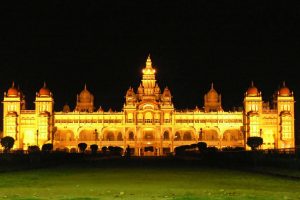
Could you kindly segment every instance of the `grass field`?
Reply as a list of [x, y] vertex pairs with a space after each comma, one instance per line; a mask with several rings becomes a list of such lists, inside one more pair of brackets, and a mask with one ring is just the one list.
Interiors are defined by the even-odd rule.
[[291, 179], [253, 173], [222, 169], [211, 169], [207, 167], [140, 167], [107, 167], [79, 166], [74, 167], [70, 166], [62, 166], [52, 168], [0, 173], [0, 199], [32, 199], [36, 200], [41, 199], [87, 200], [102, 199], [127, 199], [148, 200], [161, 199], [166, 200], [170, 199], [179, 200], [206, 199], [259, 199], [263, 200], [282, 199], [300, 199], [300, 181]]

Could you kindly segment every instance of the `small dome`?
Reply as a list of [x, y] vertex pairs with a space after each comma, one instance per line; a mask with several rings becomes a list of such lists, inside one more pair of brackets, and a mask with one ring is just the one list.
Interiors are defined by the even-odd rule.
[[18, 96], [19, 92], [17, 88], [15, 88], [14, 83], [15, 82], [13, 82], [11, 87], [9, 88], [7, 92], [7, 96], [12, 97]]
[[46, 84], [45, 81], [43, 86], [39, 91], [39, 95], [42, 96], [50, 96], [51, 94], [50, 90], [46, 87]]
[[171, 93], [169, 89], [167, 88], [169, 87], [165, 87], [163, 94], [163, 96], [171, 96]]
[[279, 89], [279, 95], [282, 96], [290, 96], [290, 92], [289, 88], [285, 86], [285, 82], [283, 82], [283, 86]]
[[82, 102], [88, 102], [88, 103], [92, 101], [92, 95], [87, 89], [85, 84], [84, 90], [80, 92], [82, 93], [79, 94], [79, 101]]
[[248, 88], [247, 93], [246, 91], [247, 96], [258, 96], [259, 92], [257, 88], [254, 86], [253, 82], [252, 82], [250, 87]]
[[135, 94], [133, 90], [134, 89], [130, 87], [127, 91], [126, 94], [126, 96], [134, 96]]
[[66, 104], [63, 106], [63, 110], [62, 111], [66, 113], [70, 112], [70, 108], [68, 104]]

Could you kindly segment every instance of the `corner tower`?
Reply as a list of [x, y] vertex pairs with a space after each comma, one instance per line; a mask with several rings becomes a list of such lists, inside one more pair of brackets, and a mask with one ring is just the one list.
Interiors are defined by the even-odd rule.
[[275, 106], [277, 107], [278, 121], [278, 128], [279, 132], [277, 144], [278, 143], [277, 149], [278, 148], [294, 148], [295, 146], [295, 133], [294, 126], [295, 128], [294, 119], [295, 119], [294, 112], [294, 102], [295, 104], [294, 95], [293, 93], [286, 85], [284, 81], [282, 85], [280, 88], [277, 92], [277, 95], [275, 95]]
[[7, 92], [4, 92], [4, 100], [2, 101], [3, 105], [3, 136], [9, 136], [14, 138], [15, 140], [15, 147], [18, 148], [20, 147], [20, 143], [22, 143], [20, 139], [20, 135], [19, 134], [20, 132], [18, 124], [20, 124], [20, 115], [21, 111], [24, 107], [25, 103], [24, 97], [20, 91], [20, 90], [16, 88], [14, 82], [13, 82], [11, 87], [9, 88]]
[[[247, 140], [248, 137], [258, 136], [259, 138], [261, 135], [261, 118], [263, 103], [262, 99], [261, 92], [255, 87], [253, 82], [251, 82], [251, 85], [247, 90], [245, 94], [244, 101], [244, 127], [245, 139]], [[246, 145], [246, 140], [245, 143]]]
[[36, 120], [37, 120], [36, 127], [36, 132], [37, 130], [36, 137], [37, 145], [41, 147], [42, 145], [51, 139], [51, 134], [53, 127], [54, 122], [53, 124], [54, 117], [53, 113], [54, 109], [54, 101], [53, 96], [50, 90], [47, 87], [45, 82], [43, 86], [36, 94], [35, 106]]

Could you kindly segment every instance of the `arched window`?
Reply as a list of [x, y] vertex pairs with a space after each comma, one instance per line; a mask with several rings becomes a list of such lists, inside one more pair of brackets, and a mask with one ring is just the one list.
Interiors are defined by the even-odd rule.
[[132, 141], [134, 140], [134, 133], [132, 132], [130, 132], [128, 138], [131, 142]]
[[169, 140], [169, 132], [167, 131], [165, 131], [163, 135], [163, 140]]
[[106, 135], [106, 140], [109, 141], [114, 141], [115, 140], [114, 135], [114, 133], [112, 132], [108, 132]]
[[122, 141], [123, 139], [122, 134], [123, 133], [119, 132], [117, 138], [118, 141]]
[[192, 140], [191, 132], [185, 132], [183, 138], [184, 141], [188, 141]]

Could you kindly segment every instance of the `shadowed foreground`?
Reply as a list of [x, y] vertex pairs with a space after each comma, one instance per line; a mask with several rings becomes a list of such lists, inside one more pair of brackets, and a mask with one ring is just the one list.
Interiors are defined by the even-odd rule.
[[55, 167], [39, 169], [33, 169], [22, 171], [13, 171], [0, 173], [0, 199], [105, 199], [166, 199], [182, 200], [203, 199], [292, 199], [300, 199], [300, 183], [299, 179], [294, 180], [289, 178], [273, 176], [227, 169], [209, 167], [209, 166], [202, 167], [197, 165], [181, 164], [172, 163], [171, 165], [150, 163], [145, 162], [137, 165], [126, 165], [122, 166], [122, 162], [117, 162], [110, 165], [107, 160], [102, 166], [101, 162], [96, 164], [85, 164], [63, 165]]

